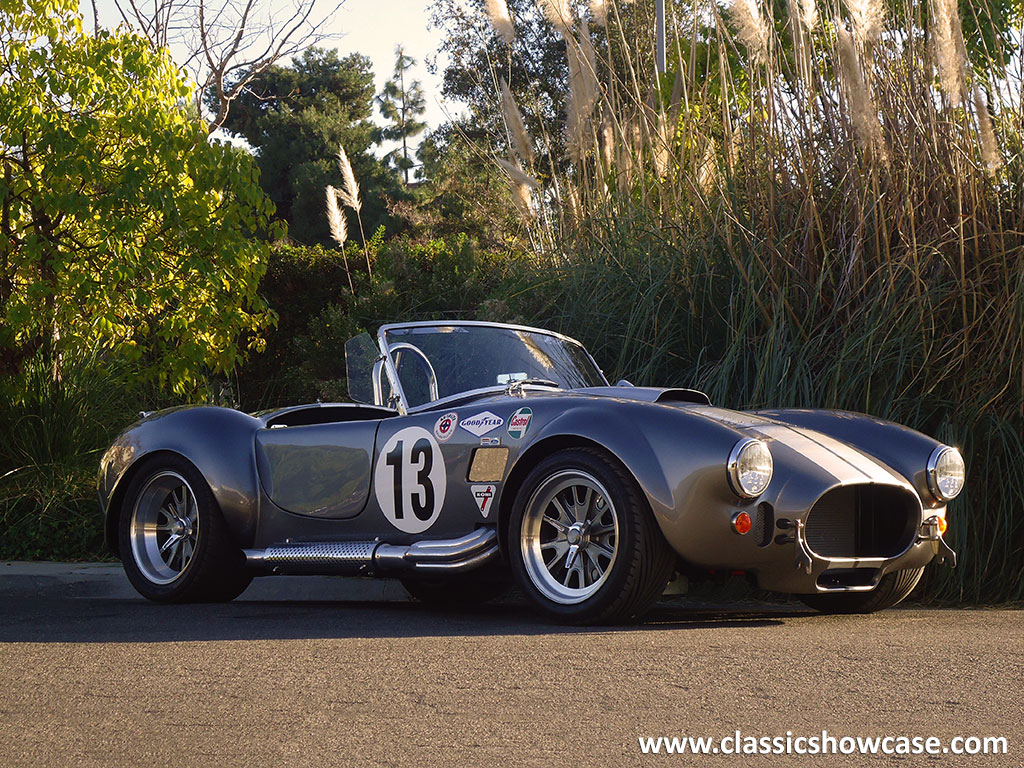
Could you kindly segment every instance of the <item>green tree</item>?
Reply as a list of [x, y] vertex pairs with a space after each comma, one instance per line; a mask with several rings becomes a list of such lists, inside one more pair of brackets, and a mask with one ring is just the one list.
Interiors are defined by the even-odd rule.
[[165, 52], [155, 52], [146, 40], [126, 32], [83, 34], [75, 0], [0, 0], [0, 167], [0, 375], [17, 375], [29, 359], [42, 358], [58, 376], [62, 364], [98, 348], [134, 361], [142, 371], [181, 391], [199, 382], [210, 370], [229, 371], [250, 345], [260, 346], [259, 334], [273, 317], [256, 291], [267, 260], [267, 244], [250, 236], [266, 228], [273, 208], [259, 188], [251, 159], [243, 152], [207, 141], [204, 126], [184, 108], [192, 94]]
[[290, 237], [302, 244], [331, 244], [324, 207], [324, 187], [337, 181], [337, 147], [344, 145], [364, 194], [363, 220], [368, 234], [391, 222], [386, 201], [403, 197], [398, 180], [371, 152], [380, 130], [370, 121], [374, 96], [373, 76], [369, 59], [356, 53], [340, 59], [338, 51], [310, 48], [288, 66], [272, 66], [252, 81], [232, 107], [223, 128], [245, 139], [254, 148], [262, 186], [276, 206], [278, 215], [289, 224]]
[[409, 155], [408, 140], [422, 132], [427, 124], [417, 119], [425, 113], [425, 100], [420, 81], [407, 77], [407, 72], [416, 64], [416, 60], [404, 53], [403, 47], [400, 45], [395, 48], [396, 58], [393, 78], [387, 82], [377, 101], [382, 116], [393, 124], [381, 130], [382, 137], [387, 140], [401, 142], [401, 157], [397, 155], [398, 149], [388, 155], [393, 158], [394, 165], [402, 172], [406, 185], [409, 181], [409, 170], [415, 165]]

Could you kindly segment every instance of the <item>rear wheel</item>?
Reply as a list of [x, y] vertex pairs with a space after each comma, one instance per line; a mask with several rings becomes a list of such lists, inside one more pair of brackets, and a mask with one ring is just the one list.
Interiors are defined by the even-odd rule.
[[586, 449], [569, 449], [551, 455], [531, 471], [518, 492], [508, 525], [509, 559], [515, 576], [526, 596], [551, 617], [572, 623], [587, 624], [637, 621], [661, 594], [672, 572], [675, 556], [660, 532], [646, 500], [633, 478], [615, 461], [601, 451]]
[[214, 497], [203, 477], [192, 464], [179, 457], [162, 457], [146, 463], [135, 475], [126, 491], [119, 521], [120, 553], [129, 580], [144, 597], [158, 602], [201, 602], [228, 601], [242, 593], [253, 577], [244, 570], [244, 555], [232, 540]]
[[823, 613], [834, 614], [864, 614], [871, 613], [894, 606], [909, 596], [920, 580], [924, 571], [923, 567], [895, 571], [882, 577], [877, 587], [869, 592], [824, 593], [797, 596], [800, 600], [810, 607]]

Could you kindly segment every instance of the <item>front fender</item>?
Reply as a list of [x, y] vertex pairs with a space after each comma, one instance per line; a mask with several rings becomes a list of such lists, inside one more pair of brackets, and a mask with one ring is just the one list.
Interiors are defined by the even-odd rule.
[[743, 434], [733, 427], [710, 421], [679, 406], [604, 400], [599, 403], [586, 403], [563, 411], [547, 420], [517, 458], [517, 464], [528, 456], [536, 460], [530, 449], [554, 438], [579, 438], [601, 445], [621, 462], [637, 482], [648, 501], [659, 525], [677, 551], [682, 549], [677, 532], [682, 531], [681, 518], [689, 510], [697, 512], [707, 504], [731, 504], [737, 501], [729, 487], [725, 468], [730, 451]]
[[178, 454], [192, 463], [204, 477], [215, 497], [229, 529], [241, 547], [250, 546], [254, 540], [258, 519], [259, 489], [255, 458], [254, 436], [261, 424], [258, 420], [240, 411], [214, 406], [194, 406], [169, 409], [148, 415], [125, 430], [101, 458], [99, 476], [99, 498], [104, 517], [107, 547], [118, 555], [117, 528], [124, 492], [135, 471], [146, 458], [161, 452]]

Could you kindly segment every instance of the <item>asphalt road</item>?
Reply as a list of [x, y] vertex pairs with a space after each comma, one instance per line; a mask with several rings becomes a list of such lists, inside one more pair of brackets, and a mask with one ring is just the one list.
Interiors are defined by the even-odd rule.
[[[471, 611], [446, 612], [407, 602], [399, 586], [324, 579], [263, 579], [238, 600], [226, 605], [156, 606], [133, 596], [119, 572], [109, 567], [0, 567], [0, 766], [43, 765], [291, 766], [460, 765], [872, 765], [896, 759], [899, 765], [1024, 765], [1024, 611], [895, 609], [867, 617], [823, 617], [792, 606], [747, 605], [728, 609], [695, 609], [677, 601], [661, 604], [642, 628], [567, 629], [545, 623], [515, 601]], [[825, 729], [836, 736], [1006, 736], [1010, 753], [998, 757], [736, 756], [643, 755], [638, 736], [728, 736], [736, 730], [754, 736], [814, 735]]]

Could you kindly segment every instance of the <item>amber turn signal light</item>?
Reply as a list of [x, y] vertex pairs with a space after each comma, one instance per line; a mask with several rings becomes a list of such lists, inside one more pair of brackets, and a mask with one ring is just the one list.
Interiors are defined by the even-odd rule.
[[749, 532], [753, 526], [753, 522], [750, 516], [747, 512], [739, 512], [734, 514], [731, 520], [732, 527], [735, 532], [741, 535], [743, 535]]
[[946, 532], [948, 526], [948, 522], [945, 517], [941, 516], [937, 516], [937, 524], [938, 532], [940, 536], [944, 536]]

